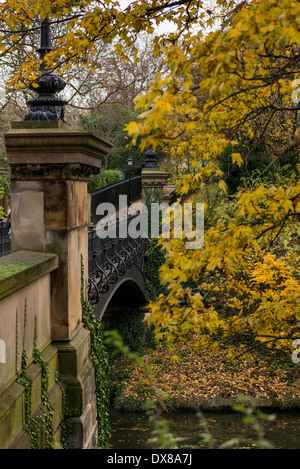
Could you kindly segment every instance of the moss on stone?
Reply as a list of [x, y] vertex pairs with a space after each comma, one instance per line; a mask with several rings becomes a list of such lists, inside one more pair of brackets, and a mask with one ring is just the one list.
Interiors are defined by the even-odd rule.
[[58, 256], [55, 254], [22, 250], [0, 258], [0, 300], [8, 296], [52, 271], [58, 267]]
[[31, 266], [31, 264], [27, 263], [19, 263], [21, 264], [15, 263], [10, 263], [12, 264], [0, 265], [0, 281], [5, 278], [10, 277], [8, 276], [14, 275]]

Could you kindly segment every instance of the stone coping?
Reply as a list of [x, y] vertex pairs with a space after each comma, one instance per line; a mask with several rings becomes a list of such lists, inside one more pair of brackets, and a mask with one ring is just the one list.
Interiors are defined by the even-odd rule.
[[169, 177], [170, 174], [168, 172], [161, 170], [157, 168], [143, 168], [141, 174], [144, 175], [142, 174], [153, 175], [151, 174], [157, 175], [161, 175]]
[[79, 131], [65, 125], [59, 125], [55, 121], [52, 126], [48, 123], [36, 122], [18, 122], [12, 123], [12, 129], [6, 133], [4, 137], [8, 155], [8, 163], [13, 164], [38, 163], [42, 164], [55, 162], [60, 163], [85, 163], [84, 158], [102, 159], [110, 151], [113, 146], [109, 141], [97, 136], [91, 132]]
[[0, 258], [0, 300], [6, 297], [32, 283], [45, 275], [58, 268], [58, 255], [50, 253], [21, 250]]

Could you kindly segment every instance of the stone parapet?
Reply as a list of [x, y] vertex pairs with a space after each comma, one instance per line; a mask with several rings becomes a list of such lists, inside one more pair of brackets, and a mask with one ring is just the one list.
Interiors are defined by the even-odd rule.
[[[16, 292], [56, 269], [58, 266], [58, 255], [51, 253], [38, 252], [22, 250], [0, 258], [0, 300]], [[3, 308], [0, 303], [0, 313]]]
[[[38, 349], [47, 364], [48, 390], [48, 397], [53, 410], [53, 433], [55, 442], [60, 446], [60, 427], [63, 404], [61, 387], [56, 382], [58, 352], [56, 348], [51, 345], [51, 329], [50, 325], [51, 313], [51, 275], [58, 267], [58, 255], [51, 253], [27, 251], [23, 250], [0, 258], [0, 337], [5, 345], [5, 359], [0, 364], [0, 449], [21, 449], [30, 448], [32, 442], [30, 432], [28, 431], [26, 419], [39, 416], [43, 416], [48, 412], [43, 403], [44, 372], [41, 366], [35, 363], [33, 351], [34, 346]], [[22, 362], [22, 354], [26, 354], [26, 363]], [[30, 389], [26, 389], [26, 381], [31, 384]], [[26, 380], [22, 373], [26, 373]], [[40, 428], [41, 435], [44, 430]]]
[[20, 251], [0, 258], [0, 339], [5, 343], [5, 359], [0, 365], [0, 394], [15, 378], [21, 367], [21, 354], [24, 347], [30, 363], [31, 357], [34, 339], [41, 350], [51, 342], [51, 293], [51, 275], [58, 267], [58, 256], [53, 254], [25, 251]]

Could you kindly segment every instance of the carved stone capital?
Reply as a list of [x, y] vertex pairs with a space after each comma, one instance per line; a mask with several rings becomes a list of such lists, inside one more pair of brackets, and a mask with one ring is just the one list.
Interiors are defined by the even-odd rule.
[[16, 164], [10, 165], [11, 171], [11, 180], [70, 180], [75, 180], [88, 181], [91, 174], [95, 174], [99, 173], [99, 168], [78, 163], [70, 163], [64, 164], [53, 163], [49, 164]]

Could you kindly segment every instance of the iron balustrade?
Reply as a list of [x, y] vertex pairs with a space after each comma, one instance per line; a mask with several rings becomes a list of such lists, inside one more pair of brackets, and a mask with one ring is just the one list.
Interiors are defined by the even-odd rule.
[[[88, 233], [88, 298], [94, 305], [98, 302], [101, 295], [109, 291], [110, 287], [117, 282], [130, 269], [133, 264], [139, 264], [143, 271], [143, 257], [146, 252], [149, 245], [149, 240], [141, 237], [134, 238], [128, 235], [128, 227], [131, 221], [137, 214], [121, 219], [118, 217], [106, 227], [106, 238], [100, 238], [94, 225], [90, 225]], [[10, 226], [4, 221], [0, 219], [0, 257], [10, 254], [11, 250], [11, 245]], [[121, 228], [126, 234], [126, 238], [120, 236]]]
[[[122, 219], [118, 217], [106, 226], [106, 238], [100, 238], [97, 234], [97, 230], [91, 224], [88, 237], [88, 250], [89, 254], [88, 261], [88, 298], [94, 305], [98, 302], [101, 294], [108, 292], [111, 286], [116, 283], [131, 267], [132, 265], [141, 261], [149, 245], [148, 239], [140, 237], [134, 238], [129, 236], [128, 229], [129, 224], [136, 215], [132, 215]], [[126, 226], [127, 238], [120, 237], [120, 229], [124, 230]]]
[[96, 216], [97, 207], [102, 203], [111, 203], [115, 208], [117, 213], [119, 209], [119, 195], [127, 195], [128, 200], [127, 201], [129, 204], [129, 197], [134, 202], [140, 200], [142, 196], [142, 190], [141, 175], [137, 175], [130, 178], [125, 179], [102, 188], [97, 191], [91, 193], [91, 214], [92, 220], [96, 221], [98, 217]]
[[10, 228], [10, 224], [6, 222], [1, 218], [0, 219], [0, 257], [7, 255], [11, 253], [11, 243]]
[[[89, 226], [88, 237], [88, 298], [94, 305], [98, 302], [101, 294], [108, 292], [111, 286], [116, 283], [131, 267], [135, 263], [139, 264], [143, 270], [143, 257], [147, 249], [149, 244], [148, 240], [139, 236], [136, 238], [129, 236], [128, 227], [132, 219], [138, 215], [138, 211], [136, 214], [121, 218], [117, 217], [105, 227], [106, 233], [106, 238], [101, 238], [97, 235], [97, 231], [93, 225]], [[92, 193], [92, 213], [96, 213], [97, 206], [101, 203], [107, 202], [112, 203], [117, 211], [119, 207], [119, 195], [131, 194], [132, 201], [138, 201], [141, 197], [141, 176], [139, 175], [128, 179], [123, 180]], [[11, 253], [11, 245], [10, 224], [0, 218], [0, 257]], [[121, 230], [126, 234], [126, 238], [120, 235]]]

